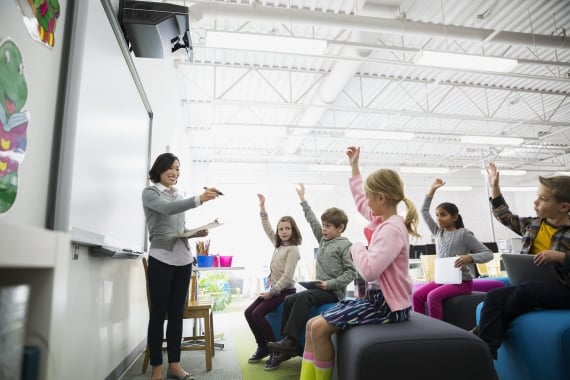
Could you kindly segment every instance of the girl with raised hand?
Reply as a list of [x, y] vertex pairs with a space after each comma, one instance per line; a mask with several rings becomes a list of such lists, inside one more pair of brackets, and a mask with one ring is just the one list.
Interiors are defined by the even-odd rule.
[[[411, 306], [412, 280], [408, 272], [409, 249], [409, 235], [417, 237], [418, 214], [414, 205], [404, 194], [404, 185], [397, 172], [387, 169], [378, 169], [368, 176], [364, 184], [358, 166], [360, 148], [352, 146], [346, 151], [352, 170], [352, 176], [349, 181], [353, 197], [358, 211], [371, 222], [365, 227], [364, 233], [368, 242], [368, 248], [361, 242], [354, 243], [351, 248], [351, 254], [357, 271], [367, 282], [366, 294], [364, 298], [352, 300], [343, 300], [323, 314], [308, 321], [306, 329], [306, 339], [300, 375], [300, 380], [329, 380], [332, 376], [335, 353], [331, 338], [337, 331], [368, 324], [379, 324], [405, 322], [409, 319]], [[397, 214], [397, 208], [401, 201], [407, 206], [407, 215], [403, 217]]]
[[297, 264], [301, 258], [298, 246], [302, 241], [301, 233], [294, 219], [289, 216], [284, 216], [279, 219], [277, 226], [277, 231], [274, 231], [269, 221], [265, 206], [265, 198], [263, 194], [258, 194], [262, 227], [274, 247], [270, 265], [270, 273], [268, 285], [269, 290], [261, 293], [245, 311], [245, 318], [255, 338], [257, 345], [257, 349], [248, 360], [249, 363], [256, 363], [266, 357], [270, 356], [264, 367], [267, 370], [273, 370], [278, 368], [280, 362], [276, 354], [270, 353], [266, 343], [276, 341], [271, 326], [264, 316], [279, 306], [286, 296], [296, 292], [295, 283], [293, 279]]
[[474, 263], [484, 263], [493, 260], [493, 253], [475, 237], [473, 233], [464, 227], [462, 218], [456, 205], [448, 202], [440, 203], [435, 210], [436, 222], [431, 216], [429, 211], [435, 192], [446, 183], [438, 177], [432, 184], [426, 194], [422, 208], [422, 216], [435, 239], [436, 247], [436, 254], [438, 258], [457, 257], [454, 263], [455, 268], [461, 268], [462, 276], [462, 282], [458, 284], [439, 284], [432, 281], [426, 283], [415, 290], [413, 294], [413, 310], [419, 313], [425, 314], [425, 305], [427, 300], [428, 315], [441, 320], [443, 316], [443, 302], [450, 297], [472, 293], [473, 283]]

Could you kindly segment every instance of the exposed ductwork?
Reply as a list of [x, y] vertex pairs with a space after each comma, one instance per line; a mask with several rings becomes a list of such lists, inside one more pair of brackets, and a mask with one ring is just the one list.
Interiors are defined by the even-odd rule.
[[367, 32], [406, 35], [420, 35], [438, 38], [445, 38], [469, 41], [500, 43], [510, 45], [535, 46], [539, 48], [570, 49], [570, 41], [563, 36], [553, 35], [545, 35], [504, 31], [499, 32], [489, 29], [462, 27], [448, 25], [418, 22], [401, 19], [372, 16], [351, 15], [330, 13], [320, 13], [300, 9], [296, 9], [225, 3], [198, 3], [189, 8], [191, 22], [206, 18], [223, 18], [240, 19], [244, 21], [263, 21], [275, 23], [282, 23], [286, 21], [296, 24], [310, 26], [321, 25], [326, 27]]

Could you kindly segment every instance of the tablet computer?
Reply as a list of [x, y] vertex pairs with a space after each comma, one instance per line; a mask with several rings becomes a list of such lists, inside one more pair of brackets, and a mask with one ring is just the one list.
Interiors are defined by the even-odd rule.
[[317, 285], [321, 281], [298, 281], [299, 284], [307, 289], [314, 289], [318, 288]]

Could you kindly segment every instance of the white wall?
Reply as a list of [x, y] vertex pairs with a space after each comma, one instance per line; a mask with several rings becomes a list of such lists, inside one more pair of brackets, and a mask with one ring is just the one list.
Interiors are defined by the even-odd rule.
[[[25, 108], [32, 115], [28, 129], [28, 144], [25, 158], [21, 166], [18, 196], [14, 205], [8, 212], [0, 215], [0, 239], [3, 243], [0, 253], [0, 285], [27, 283], [32, 286], [28, 323], [27, 343], [40, 345], [42, 361], [40, 378], [57, 380], [78, 378], [98, 380], [106, 378], [138, 346], [145, 341], [148, 317], [143, 267], [140, 260], [122, 260], [103, 258], [89, 255], [85, 247], [80, 247], [75, 260], [67, 232], [57, 233], [45, 228], [48, 213], [53, 212], [54, 205], [48, 195], [49, 184], [56, 174], [49, 169], [57, 164], [53, 162], [54, 134], [60, 126], [55, 117], [64, 97], [58, 92], [63, 81], [61, 66], [62, 58], [70, 54], [62, 46], [71, 24], [68, 12], [74, 4], [73, 0], [60, 0], [61, 14], [57, 23], [54, 48], [50, 49], [31, 39], [24, 27], [17, 1], [0, 1], [0, 38], [9, 37], [16, 41], [23, 55], [25, 72], [29, 93]], [[101, 7], [100, 0], [76, 1], [82, 21], [89, 17], [97, 18], [101, 28], [110, 28], [103, 12], [92, 12], [87, 16], [87, 6]]]

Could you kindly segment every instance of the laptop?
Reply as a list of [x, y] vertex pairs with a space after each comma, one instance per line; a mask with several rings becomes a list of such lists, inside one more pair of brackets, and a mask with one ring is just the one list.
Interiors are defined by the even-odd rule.
[[541, 266], [536, 265], [533, 260], [534, 255], [526, 254], [502, 254], [501, 257], [505, 267], [509, 280], [512, 285], [517, 285], [523, 282], [534, 280], [560, 285], [557, 274], [552, 263]]

